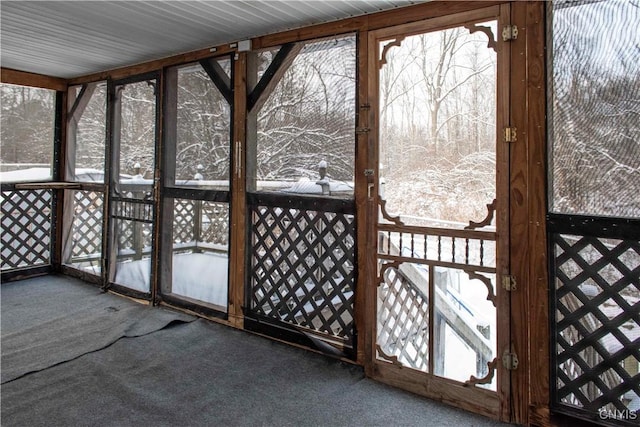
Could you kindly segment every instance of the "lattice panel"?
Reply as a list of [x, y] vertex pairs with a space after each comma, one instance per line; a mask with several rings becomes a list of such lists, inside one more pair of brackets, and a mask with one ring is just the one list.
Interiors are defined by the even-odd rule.
[[134, 223], [131, 221], [120, 220], [116, 222], [116, 230], [117, 236], [118, 248], [129, 248], [133, 249], [135, 245], [134, 244]]
[[2, 233], [1, 237], [2, 247], [1, 251], [2, 257], [1, 266], [2, 270], [50, 264], [52, 190], [38, 189], [36, 190], [14, 190], [2, 191], [1, 214]]
[[383, 279], [378, 289], [377, 343], [383, 354], [378, 355], [386, 360], [397, 359], [402, 365], [427, 372], [429, 360], [429, 309], [427, 296], [410, 283], [400, 270], [394, 266], [384, 265], [382, 272]]
[[229, 206], [227, 203], [201, 202], [201, 209], [202, 219], [200, 240], [209, 243], [227, 246], [229, 243]]
[[623, 411], [640, 405], [640, 375], [637, 370], [640, 359], [640, 242], [554, 234], [552, 236], [555, 250], [556, 358], [556, 404], [582, 409], [597, 415], [600, 410]]
[[224, 203], [196, 200], [180, 199], [176, 199], [174, 206], [173, 243], [177, 244], [181, 243], [186, 244], [191, 243], [195, 244], [199, 242], [213, 244], [223, 246], [228, 246], [229, 240], [229, 205]]
[[189, 243], [195, 241], [195, 228], [196, 204], [201, 203], [202, 202], [185, 199], [176, 199], [174, 202], [173, 236], [173, 243]]
[[353, 307], [355, 278], [354, 219], [352, 215], [298, 209], [260, 206], [252, 208], [251, 290], [250, 295], [250, 307], [253, 312], [304, 328], [351, 343], [353, 336]]
[[92, 191], [75, 191], [74, 198], [73, 242], [72, 255], [72, 263], [78, 258], [86, 259], [89, 258], [100, 258], [102, 250], [102, 230], [104, 194]]
[[118, 257], [138, 259], [142, 258], [142, 255], [148, 255], [151, 251], [153, 236], [153, 229], [152, 224], [144, 222], [118, 219], [116, 225], [118, 244]]

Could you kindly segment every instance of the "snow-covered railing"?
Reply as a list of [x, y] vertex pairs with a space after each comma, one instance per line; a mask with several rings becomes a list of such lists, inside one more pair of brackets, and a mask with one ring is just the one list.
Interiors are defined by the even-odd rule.
[[[176, 199], [174, 206], [174, 215], [172, 231], [173, 237], [173, 250], [177, 252], [224, 252], [228, 251], [229, 221], [228, 204], [197, 200]], [[103, 194], [95, 191], [76, 191], [74, 200], [73, 245], [69, 262], [72, 265], [82, 265], [100, 260], [101, 254], [103, 203]], [[119, 229], [117, 235], [119, 247], [118, 257], [136, 259], [148, 256], [151, 251], [151, 224], [133, 220], [129, 221], [119, 221]], [[121, 192], [131, 195], [146, 194], [151, 188], [145, 184], [130, 184], [121, 186]], [[124, 209], [123, 214], [135, 214]]]

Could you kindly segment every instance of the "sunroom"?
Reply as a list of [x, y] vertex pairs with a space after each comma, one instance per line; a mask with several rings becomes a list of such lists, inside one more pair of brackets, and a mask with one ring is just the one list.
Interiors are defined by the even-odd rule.
[[[1, 136], [2, 418], [7, 425], [91, 423], [93, 413], [97, 424], [230, 425], [334, 425], [474, 423], [532, 425], [639, 425], [640, 415], [640, 3], [620, 0], [503, 1], [246, 1], [2, 2]], [[372, 381], [366, 387], [392, 386], [380, 394], [408, 391], [385, 416], [382, 404], [360, 388], [349, 397], [332, 396], [355, 371]], [[177, 415], [162, 387], [197, 396]], [[296, 369], [311, 370], [307, 364], [339, 363], [338, 371], [311, 373], [303, 391]], [[79, 416], [45, 406], [71, 407], [95, 392], [106, 406], [83, 405]], [[205, 341], [224, 351], [225, 367], [211, 365]], [[173, 370], [175, 360], [194, 363], [191, 375]], [[216, 395], [227, 398], [216, 411], [202, 403]], [[291, 403], [273, 406], [268, 377], [275, 396], [288, 395]], [[102, 412], [111, 402], [121, 409], [122, 420]], [[440, 417], [436, 413], [451, 406], [466, 411]], [[324, 390], [319, 407], [309, 390]], [[96, 378], [89, 386], [72, 375]], [[135, 376], [120, 369], [136, 364]]]

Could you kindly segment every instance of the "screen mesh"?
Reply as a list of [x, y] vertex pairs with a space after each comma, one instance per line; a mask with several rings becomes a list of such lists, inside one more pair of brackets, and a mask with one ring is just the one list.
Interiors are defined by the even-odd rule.
[[637, 30], [640, 19], [640, 2], [626, 0], [586, 1], [555, 1], [550, 9], [551, 29], [549, 33], [549, 88], [551, 179], [550, 209], [562, 213], [633, 217], [640, 216], [640, 74], [640, 34]]
[[[356, 61], [354, 35], [339, 38], [322, 40], [307, 43], [294, 59], [258, 113], [257, 122], [257, 132], [256, 177], [258, 181], [258, 190], [276, 189], [299, 193], [315, 193], [326, 194], [316, 180], [327, 180], [328, 190], [332, 195], [344, 193], [350, 195], [353, 191], [353, 173], [355, 154], [355, 83]], [[270, 56], [268, 52], [259, 57], [260, 64], [258, 72], [266, 66]]]

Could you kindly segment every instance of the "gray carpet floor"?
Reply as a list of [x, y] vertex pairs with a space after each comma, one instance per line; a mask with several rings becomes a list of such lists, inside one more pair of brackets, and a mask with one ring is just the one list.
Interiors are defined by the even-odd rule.
[[[1, 426], [484, 426], [505, 425], [500, 423], [419, 397], [365, 378], [361, 368], [228, 327], [161, 308], [150, 308], [117, 296], [102, 293], [97, 289], [69, 278], [49, 276], [2, 285], [2, 355]], [[5, 357], [5, 338], [10, 352]]]

